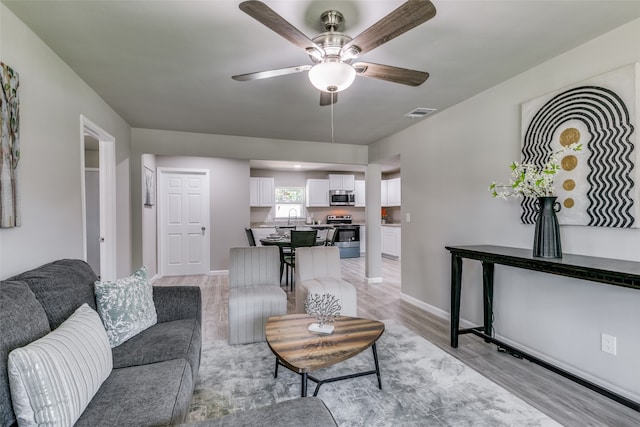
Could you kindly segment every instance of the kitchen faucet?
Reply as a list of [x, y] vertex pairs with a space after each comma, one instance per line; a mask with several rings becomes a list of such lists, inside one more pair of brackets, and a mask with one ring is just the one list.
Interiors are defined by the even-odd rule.
[[288, 220], [287, 225], [291, 225], [291, 214], [293, 210], [294, 216], [295, 214], [294, 218], [297, 219], [297, 212], [295, 208], [291, 208], [288, 213]]

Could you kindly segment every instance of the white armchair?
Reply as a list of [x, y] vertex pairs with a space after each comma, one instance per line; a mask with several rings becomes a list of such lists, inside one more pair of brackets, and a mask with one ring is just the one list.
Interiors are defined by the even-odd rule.
[[280, 287], [280, 257], [278, 248], [274, 246], [264, 246], [260, 247], [247, 247], [231, 248], [230, 253], [229, 284], [230, 289], [228, 314], [229, 318], [229, 344], [241, 344], [261, 341], [265, 341], [264, 326], [268, 317], [287, 314], [287, 295]]
[[296, 309], [296, 313], [304, 313], [305, 300], [309, 294], [332, 294], [337, 298], [341, 307], [341, 315], [357, 317], [357, 293], [354, 286], [342, 278], [339, 250], [336, 246], [316, 246], [296, 248]]

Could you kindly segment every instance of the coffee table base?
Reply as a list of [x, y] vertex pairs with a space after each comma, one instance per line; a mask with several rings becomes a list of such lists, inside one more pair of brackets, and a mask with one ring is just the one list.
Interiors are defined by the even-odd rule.
[[[321, 380], [305, 372], [303, 373], [299, 373], [301, 376], [301, 397], [307, 397], [307, 383], [309, 379], [317, 384], [313, 396], [316, 397], [322, 384], [360, 377], [375, 374], [377, 377], [379, 389], [382, 389], [381, 378], [377, 354], [376, 345], [374, 342], [371, 346], [374, 358], [375, 370], [367, 371], [330, 378]], [[276, 357], [276, 363], [274, 377], [277, 378], [278, 372], [278, 367], [281, 366], [291, 370], [291, 369], [281, 362], [279, 358]]]

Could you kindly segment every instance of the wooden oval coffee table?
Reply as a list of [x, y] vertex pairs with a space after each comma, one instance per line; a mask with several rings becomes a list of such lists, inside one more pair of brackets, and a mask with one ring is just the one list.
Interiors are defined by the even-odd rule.
[[[381, 380], [376, 348], [376, 342], [384, 331], [385, 326], [383, 322], [360, 318], [344, 316], [340, 316], [332, 324], [335, 328], [332, 334], [324, 334], [312, 333], [308, 331], [308, 326], [315, 321], [308, 314], [293, 314], [281, 316], [270, 317], [265, 325], [265, 333], [267, 343], [276, 357], [275, 377], [277, 377], [278, 366], [281, 365], [301, 375], [301, 397], [307, 397], [307, 380], [311, 380], [317, 384], [314, 395], [317, 396], [321, 384], [374, 374], [377, 376], [379, 389], [382, 389]], [[308, 374], [313, 371], [331, 366], [348, 359], [360, 353], [370, 347], [372, 348], [375, 366], [375, 370], [365, 371], [328, 379], [318, 379]]]

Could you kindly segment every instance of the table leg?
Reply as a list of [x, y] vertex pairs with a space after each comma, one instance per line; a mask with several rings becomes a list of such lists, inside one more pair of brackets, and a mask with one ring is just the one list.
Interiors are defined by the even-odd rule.
[[[484, 323], [484, 333], [490, 337], [492, 334], [492, 328], [493, 312], [492, 308], [493, 300], [493, 289], [494, 267], [494, 263], [488, 262], [482, 262], [483, 272], [483, 301]], [[492, 341], [484, 339], [488, 343]]]
[[451, 258], [451, 347], [458, 348], [458, 342], [459, 320], [460, 310], [461, 284], [462, 274], [462, 258], [452, 253]]
[[376, 343], [373, 343], [372, 347], [373, 357], [374, 357], [375, 369], [378, 381], [378, 385], [380, 390], [382, 389], [381, 378], [377, 353], [376, 347]]
[[278, 358], [276, 356], [276, 363], [275, 367], [274, 378], [277, 378], [278, 372], [278, 368], [280, 363], [279, 362]]
[[307, 380], [308, 374], [306, 373], [302, 373], [301, 378], [302, 378], [301, 383], [301, 397], [307, 397]]
[[280, 282], [282, 282], [283, 273], [284, 269], [284, 255], [283, 248], [279, 246], [280, 264]]

